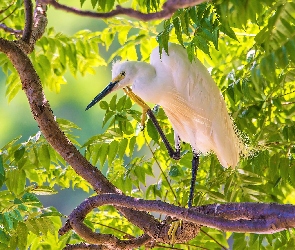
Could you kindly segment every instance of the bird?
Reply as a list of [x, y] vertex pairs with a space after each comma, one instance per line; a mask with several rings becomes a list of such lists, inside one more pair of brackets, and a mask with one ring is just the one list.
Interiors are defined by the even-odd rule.
[[212, 77], [205, 66], [196, 57], [190, 62], [186, 50], [183, 46], [169, 42], [168, 47], [168, 52], [164, 51], [160, 54], [158, 46], [153, 50], [150, 56], [150, 62], [134, 61], [119, 61], [114, 63], [112, 67], [112, 80], [103, 91], [96, 96], [86, 109], [87, 110], [97, 103], [108, 94], [119, 89], [124, 89], [125, 93], [129, 94], [131, 98], [140, 104], [146, 113], [148, 111], [145, 102], [154, 103], [162, 107], [170, 122], [174, 131], [175, 149], [170, 155], [176, 159], [180, 158], [180, 142], [182, 141], [190, 144], [193, 152], [192, 169], [192, 178], [190, 194], [188, 205], [192, 207], [193, 191], [195, 183], [195, 177], [199, 164], [199, 156], [202, 154], [215, 153], [221, 165], [226, 168], [237, 166], [244, 147], [237, 130], [231, 117], [228, 112], [225, 101], [220, 91]]

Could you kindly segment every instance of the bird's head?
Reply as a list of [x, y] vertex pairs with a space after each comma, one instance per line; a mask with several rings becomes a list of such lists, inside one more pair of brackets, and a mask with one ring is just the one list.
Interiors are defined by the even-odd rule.
[[105, 89], [100, 92], [91, 102], [86, 108], [87, 111], [89, 109], [101, 100], [108, 94], [118, 89], [123, 88], [129, 85], [131, 85], [134, 78], [136, 74], [137, 70], [134, 62], [130, 61], [126, 61], [122, 62], [116, 62], [113, 64], [112, 71], [112, 81], [107, 85]]

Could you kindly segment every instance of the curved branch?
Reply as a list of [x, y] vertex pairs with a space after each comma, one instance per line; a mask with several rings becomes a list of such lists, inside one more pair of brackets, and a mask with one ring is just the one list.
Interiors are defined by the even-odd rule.
[[43, 0], [44, 3], [49, 4], [56, 8], [64, 11], [73, 13], [78, 15], [96, 18], [110, 18], [119, 15], [125, 15], [144, 21], [148, 21], [162, 19], [167, 19], [171, 17], [176, 10], [180, 8], [184, 8], [194, 6], [207, 1], [205, 0], [168, 0], [163, 6], [163, 10], [153, 13], [143, 13], [139, 11], [129, 8], [125, 8], [118, 5], [115, 10], [113, 10], [107, 13], [100, 13], [89, 11], [84, 11], [58, 3], [56, 0]]
[[91, 197], [82, 202], [69, 216], [69, 221], [73, 229], [80, 235], [80, 233], [84, 234], [86, 230], [91, 230], [82, 223], [86, 215], [94, 208], [104, 205], [111, 205], [122, 206], [135, 209], [141, 211], [145, 211], [163, 213], [191, 223], [218, 229], [224, 231], [250, 233], [263, 233], [270, 234], [295, 227], [295, 205], [284, 205], [273, 203], [269, 204], [259, 203], [239, 203], [217, 204], [207, 205], [188, 209], [176, 206], [157, 200], [146, 200], [115, 194], [102, 194], [97, 196]]

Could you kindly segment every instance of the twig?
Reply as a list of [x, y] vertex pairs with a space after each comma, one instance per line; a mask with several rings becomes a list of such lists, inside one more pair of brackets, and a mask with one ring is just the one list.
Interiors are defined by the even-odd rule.
[[220, 243], [214, 238], [206, 232], [204, 230], [200, 229], [201, 232], [211, 239], [217, 244], [224, 250], [228, 249]]
[[21, 30], [16, 30], [6, 26], [4, 23], [0, 23], [0, 28], [7, 32], [8, 32], [15, 35], [20, 35], [24, 32]]
[[[14, 10], [1, 20], [0, 19], [0, 24], [2, 22], [9, 17], [16, 11], [18, 7], [15, 7]], [[9, 7], [10, 7], [10, 6], [9, 5]]]
[[177, 198], [176, 194], [173, 189], [171, 184], [166, 175], [159, 162], [155, 155], [155, 153], [152, 149], [147, 141], [145, 134], [143, 134], [145, 141], [145, 142], [153, 156], [153, 157], [161, 172], [164, 177], [164, 178], [168, 185], [170, 190], [172, 193], [174, 197], [176, 202], [177, 202], [179, 206], [180, 204], [180, 203]]
[[10, 8], [12, 5], [13, 7], [13, 5], [15, 1], [12, 2], [5, 8], [1, 10], [0, 9], [0, 14], [4, 13], [4, 12]]
[[169, 0], [163, 5], [163, 9], [161, 11], [153, 13], [143, 13], [139, 11], [129, 8], [125, 8], [117, 5], [115, 9], [107, 13], [100, 13], [89, 11], [84, 11], [71, 7], [64, 5], [59, 3], [54, 0], [43, 0], [44, 3], [49, 4], [56, 8], [64, 11], [73, 13], [78, 15], [96, 18], [110, 18], [119, 15], [125, 15], [144, 21], [148, 21], [162, 19], [167, 19], [171, 17], [176, 10], [183, 8], [194, 6], [206, 1], [208, 0]]

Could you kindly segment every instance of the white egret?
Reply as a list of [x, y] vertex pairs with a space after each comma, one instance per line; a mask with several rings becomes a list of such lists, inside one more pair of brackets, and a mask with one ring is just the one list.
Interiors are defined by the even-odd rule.
[[[189, 208], [192, 203], [195, 180], [195, 174], [197, 170], [199, 162], [199, 154], [203, 153], [214, 152], [219, 160], [222, 166], [227, 167], [237, 165], [243, 145], [237, 134], [232, 120], [228, 113], [225, 102], [217, 86], [204, 65], [196, 58], [190, 63], [186, 51], [182, 46], [174, 44], [169, 44], [168, 51], [169, 55], [163, 51], [162, 55], [159, 54], [159, 48], [155, 48], [151, 54], [150, 59], [150, 64], [145, 62], [131, 61], [117, 62], [113, 64], [112, 73], [112, 82], [87, 106], [86, 110], [91, 107], [112, 91], [123, 88], [130, 97], [142, 106], [145, 112], [152, 116], [151, 110], [145, 105], [144, 101], [157, 104], [162, 107], [171, 123], [174, 130], [176, 151], [175, 152], [165, 143], [171, 157], [179, 160], [180, 154], [180, 139], [190, 144], [194, 153], [194, 157], [192, 162], [193, 168], [193, 174], [189, 204]], [[165, 134], [160, 136], [165, 140]]]

